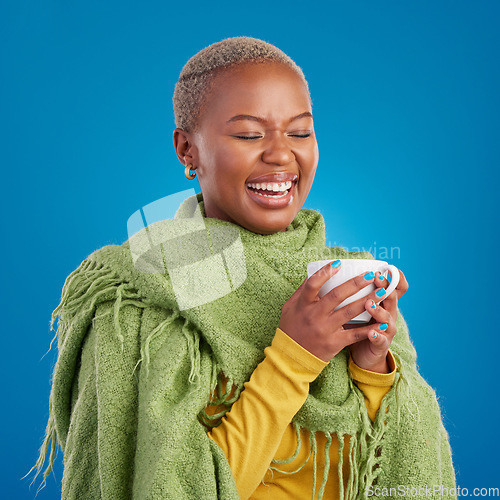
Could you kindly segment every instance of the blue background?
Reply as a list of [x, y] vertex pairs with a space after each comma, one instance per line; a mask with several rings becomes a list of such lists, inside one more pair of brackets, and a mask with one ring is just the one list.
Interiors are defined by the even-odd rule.
[[[41, 360], [54, 333], [49, 331], [50, 314], [59, 301], [64, 278], [90, 253], [103, 245], [123, 242], [127, 237], [127, 219], [137, 209], [157, 199], [198, 185], [186, 180], [172, 145], [173, 117], [171, 97], [178, 74], [189, 57], [208, 44], [230, 36], [245, 35], [259, 37], [279, 46], [302, 66], [310, 84], [321, 156], [317, 176], [306, 206], [320, 210], [326, 219], [328, 243], [369, 250], [377, 257], [386, 258], [403, 270], [411, 287], [400, 303], [418, 353], [421, 373], [438, 394], [454, 455], [458, 485], [465, 488], [498, 486], [499, 406], [495, 376], [498, 360], [498, 227], [500, 72], [498, 63], [500, 3], [495, 1], [455, 1], [249, 2], [188, 3], [109, 1], [2, 1], [0, 13], [0, 96], [2, 188], [1, 302], [3, 311], [3, 391], [1, 472], [3, 498], [32, 499], [37, 489], [19, 478], [34, 464], [46, 424], [51, 371], [56, 358], [55, 349]], [[60, 452], [57, 468], [37, 498], [58, 498], [62, 469]]]

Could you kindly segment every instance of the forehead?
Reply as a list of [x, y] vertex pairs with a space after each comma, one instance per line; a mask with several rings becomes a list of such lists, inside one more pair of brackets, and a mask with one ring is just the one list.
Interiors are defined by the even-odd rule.
[[245, 64], [220, 72], [213, 80], [203, 107], [202, 118], [243, 113], [251, 114], [255, 113], [277, 115], [297, 115], [306, 111], [311, 111], [311, 105], [309, 93], [306, 85], [302, 78], [291, 68], [284, 64], [271, 62]]

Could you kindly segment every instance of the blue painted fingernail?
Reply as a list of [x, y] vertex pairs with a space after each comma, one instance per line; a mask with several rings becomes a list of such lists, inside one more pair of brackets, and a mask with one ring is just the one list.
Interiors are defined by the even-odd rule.
[[378, 297], [382, 297], [384, 294], [385, 296], [386, 290], [383, 288], [382, 288], [376, 292], [376, 294]]
[[374, 339], [378, 337], [378, 335], [375, 331], [372, 335], [372, 339], [373, 337]]
[[389, 274], [388, 273], [387, 279], [390, 284], [392, 280], [392, 278], [390, 274]]
[[380, 325], [379, 330], [383, 331], [387, 329], [388, 328], [388, 324], [386, 323], [384, 323]]
[[372, 272], [370, 272], [364, 275], [365, 280], [370, 280], [374, 278], [374, 273]]
[[339, 260], [337, 260], [333, 262], [332, 261], [331, 266], [334, 268], [336, 268], [340, 266], [341, 265], [341, 261]]
[[371, 308], [375, 309], [376, 307], [376, 305], [374, 301], [372, 299], [372, 303]]

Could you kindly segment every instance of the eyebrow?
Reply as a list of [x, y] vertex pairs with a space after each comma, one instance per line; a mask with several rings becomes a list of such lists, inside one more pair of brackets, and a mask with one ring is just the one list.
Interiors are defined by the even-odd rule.
[[[252, 115], [241, 114], [234, 116], [227, 121], [226, 123], [229, 123], [243, 120], [247, 120], [265, 123], [267, 121], [266, 119], [254, 116]], [[296, 120], [306, 117], [312, 118], [312, 113], [308, 111], [305, 112], [300, 114], [290, 119], [290, 123]]]

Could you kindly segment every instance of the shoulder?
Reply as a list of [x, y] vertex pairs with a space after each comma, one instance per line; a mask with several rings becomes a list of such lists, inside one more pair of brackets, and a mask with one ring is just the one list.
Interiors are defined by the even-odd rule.
[[82, 336], [86, 328], [90, 325], [97, 310], [102, 304], [119, 302], [132, 299], [140, 301], [138, 294], [133, 286], [122, 271], [126, 267], [121, 264], [127, 256], [122, 246], [117, 245], [108, 245], [96, 250], [83, 260], [75, 270], [67, 277], [63, 286], [60, 302], [52, 313], [51, 324], [52, 329], [55, 320], [58, 319], [58, 327], [57, 332], [59, 345], [69, 336]]

